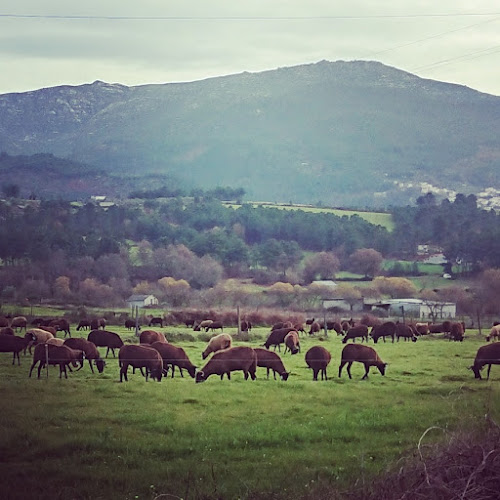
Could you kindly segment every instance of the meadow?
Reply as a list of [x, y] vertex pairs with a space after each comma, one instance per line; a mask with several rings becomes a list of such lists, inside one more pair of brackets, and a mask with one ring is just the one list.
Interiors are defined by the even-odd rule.
[[[388, 365], [385, 378], [373, 367], [367, 380], [361, 380], [364, 370], [360, 364], [353, 364], [351, 381], [345, 372], [339, 380], [338, 367], [343, 344], [337, 334], [312, 338], [301, 336], [301, 353], [282, 355], [286, 368], [292, 372], [287, 382], [266, 378], [265, 369], [258, 368], [256, 381], [245, 381], [241, 373], [233, 374], [231, 381], [214, 376], [198, 385], [188, 375], [148, 382], [138, 373], [129, 376], [129, 382], [119, 383], [118, 360], [109, 357], [104, 373], [92, 375], [87, 363], [82, 370], [69, 374], [68, 380], [58, 378], [58, 368], [53, 367], [38, 380], [35, 373], [28, 379], [31, 358], [21, 356], [21, 366], [11, 366], [11, 354], [0, 354], [0, 464], [0, 491], [5, 499], [152, 499], [156, 498], [211, 499], [295, 499], [342, 498], [342, 493], [396, 468], [399, 459], [416, 456], [417, 443], [429, 427], [421, 446], [446, 440], [452, 433], [481, 431], [486, 413], [500, 423], [500, 367], [493, 366], [490, 380], [477, 381], [468, 368], [484, 338], [469, 330], [463, 343], [449, 342], [438, 335], [421, 338], [416, 342], [377, 343], [376, 350]], [[162, 328], [172, 342], [183, 347], [198, 368], [204, 364], [200, 356], [208, 337], [181, 326]], [[315, 381], [303, 358], [308, 348], [321, 343], [333, 354], [326, 381]], [[250, 342], [234, 341], [234, 345], [262, 345], [269, 328], [252, 329]], [[124, 338], [137, 343], [132, 331], [109, 326]], [[86, 331], [72, 334], [86, 336]]]

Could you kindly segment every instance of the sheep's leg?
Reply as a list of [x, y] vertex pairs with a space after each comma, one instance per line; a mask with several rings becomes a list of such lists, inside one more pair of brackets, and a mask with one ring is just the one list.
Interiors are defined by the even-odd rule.
[[347, 365], [347, 372], [350, 379], [352, 379], [351, 373], [351, 369], [353, 362], [354, 361], [349, 361]]
[[368, 377], [369, 369], [369, 365], [365, 364], [365, 373], [363, 377], [362, 376], [362, 380], [366, 379]]
[[345, 365], [348, 362], [346, 361], [341, 361], [341, 364], [339, 366], [339, 371], [338, 376], [340, 379], [342, 371], [342, 370]]
[[92, 365], [92, 360], [88, 359], [90, 368], [92, 373], [94, 374], [95, 373]]
[[320, 369], [313, 369], [313, 380], [316, 381], [317, 381], [319, 370]]
[[487, 375], [487, 380], [489, 380], [490, 373], [492, 365], [491, 362], [488, 366]]
[[29, 378], [31, 378], [32, 373], [34, 366], [35, 368], [36, 362], [35, 362], [33, 363], [32, 363], [29, 373]]
[[326, 367], [325, 369], [324, 367], [321, 371], [321, 380], [328, 380], [327, 373]]

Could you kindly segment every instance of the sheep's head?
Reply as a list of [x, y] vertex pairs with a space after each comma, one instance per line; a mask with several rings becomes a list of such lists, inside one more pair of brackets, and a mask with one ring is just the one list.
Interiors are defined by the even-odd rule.
[[205, 381], [206, 379], [205, 375], [203, 371], [197, 371], [195, 379], [196, 383], [200, 383]]
[[387, 366], [387, 363], [382, 363], [378, 365], [378, 368], [380, 372], [383, 376], [385, 375], [385, 371]]
[[94, 360], [95, 365], [100, 373], [102, 373], [106, 364], [106, 362], [101, 358], [99, 358]]
[[282, 373], [281, 372], [281, 377], [283, 381], [286, 381], [288, 378], [290, 374], [290, 372], [286, 372], [286, 371]]

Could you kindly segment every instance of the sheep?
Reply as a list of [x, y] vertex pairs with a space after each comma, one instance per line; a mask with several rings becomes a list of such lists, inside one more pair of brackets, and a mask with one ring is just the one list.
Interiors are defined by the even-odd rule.
[[215, 336], [210, 339], [205, 349], [202, 353], [202, 359], [206, 359], [210, 353], [214, 353], [218, 351], [226, 349], [231, 348], [232, 342], [232, 338], [228, 333], [223, 333]]
[[292, 327], [286, 327], [288, 328], [279, 329], [271, 331], [263, 346], [268, 350], [272, 344], [275, 351], [277, 346], [280, 352], [280, 344], [284, 343], [285, 336], [291, 331], [294, 331]]
[[10, 324], [10, 327], [15, 330], [19, 329], [22, 331], [23, 328], [26, 332], [27, 322], [27, 321], [26, 317], [22, 316], [17, 316], [12, 319], [12, 320]]
[[159, 352], [163, 360], [163, 366], [165, 376], [169, 366], [172, 368], [172, 378], [174, 377], [175, 367], [178, 367], [181, 377], [183, 377], [183, 369], [187, 370], [190, 376], [194, 379], [196, 371], [196, 366], [192, 364], [183, 348], [159, 341], [151, 343], [151, 346]]
[[211, 325], [213, 322], [213, 320], [209, 319], [207, 319], [195, 324], [193, 327], [193, 330], [196, 331], [201, 331], [202, 329], [206, 329], [207, 332], [208, 330], [208, 329]]
[[47, 344], [61, 346], [64, 344], [64, 339], [57, 338], [53, 337], [55, 338], [51, 338], [46, 341]]
[[374, 341], [374, 343], [377, 343], [379, 338], [383, 338], [384, 342], [386, 342], [385, 336], [392, 337], [392, 341], [394, 344], [394, 340], [396, 328], [396, 324], [391, 321], [383, 323], [372, 328], [370, 335]]
[[57, 330], [55, 327], [49, 326], [40, 325], [39, 329], [42, 330], [46, 331], [50, 333], [55, 337], [57, 337]]
[[343, 330], [341, 323], [337, 321], [333, 322], [333, 329], [337, 334], [338, 335], [343, 335], [345, 332]]
[[288, 379], [290, 372], [287, 372], [282, 361], [280, 357], [277, 353], [261, 348], [253, 348], [257, 356], [257, 367], [263, 367], [267, 369], [267, 378], [269, 379], [270, 370], [273, 370], [274, 379], [276, 380], [276, 373], [278, 373], [283, 381], [285, 381]]
[[214, 374], [220, 375], [222, 381], [224, 373], [230, 381], [230, 373], [233, 371], [243, 370], [245, 381], [250, 376], [254, 381], [256, 377], [257, 355], [251, 347], [243, 346], [236, 346], [216, 352], [201, 370], [196, 373], [196, 383], [200, 383], [208, 379], [208, 377]]
[[350, 379], [352, 378], [351, 373], [351, 367], [354, 361], [363, 363], [365, 368], [365, 373], [361, 380], [368, 378], [370, 366], [376, 366], [382, 375], [385, 375], [385, 371], [387, 364], [382, 361], [375, 350], [369, 346], [358, 344], [348, 344], [343, 348], [341, 356], [341, 362], [339, 366], [339, 377], [340, 379], [343, 367], [347, 364], [347, 372]]
[[145, 368], [146, 372], [145, 376], [147, 382], [149, 374], [154, 379], [160, 382], [162, 377], [163, 369], [163, 360], [159, 352], [155, 349], [149, 346], [143, 345], [138, 345], [128, 344], [121, 347], [118, 355], [120, 370], [120, 382], [124, 380], [128, 381], [127, 371], [129, 366], [140, 369]]
[[106, 320], [103, 318], [94, 318], [90, 320], [90, 329], [93, 330], [102, 329], [104, 330], [106, 326]]
[[310, 325], [309, 335], [314, 335], [312, 334], [317, 333], [321, 330], [319, 322], [315, 321]]
[[494, 341], [500, 338], [500, 325], [494, 325], [491, 329], [489, 335], [486, 336], [486, 341], [488, 342], [493, 339]]
[[462, 323], [458, 322], [453, 322], [455, 323], [452, 323], [449, 336], [449, 340], [458, 341], [463, 341], [464, 339], [464, 329]]
[[396, 337], [398, 342], [399, 342], [400, 338], [404, 338], [405, 342], [410, 340], [414, 342], [418, 341], [416, 336], [415, 336], [414, 332], [410, 326], [402, 323], [396, 323]]
[[163, 327], [163, 319], [160, 317], [152, 317], [149, 322], [148, 325], [150, 327], [154, 325], [158, 325], [161, 327]]
[[298, 333], [302, 332], [305, 336], [306, 332], [303, 323], [297, 323], [293, 325], [292, 325], [294, 330], [298, 332]]
[[293, 327], [292, 322], [288, 321], [284, 321], [286, 322], [279, 322], [272, 325], [271, 330], [272, 331], [285, 328], [291, 328]]
[[8, 327], [4, 327], [0, 328], [0, 335], [15, 335], [15, 334], [14, 330], [10, 327], [6, 326]]
[[241, 331], [244, 332], [250, 332], [252, 328], [252, 323], [248, 320], [244, 320], [240, 322]]
[[297, 331], [291, 331], [285, 335], [284, 341], [285, 347], [284, 353], [285, 355], [288, 349], [290, 351], [292, 355], [297, 353], [300, 352], [300, 343], [299, 336]]
[[29, 353], [32, 354], [32, 348], [34, 345], [47, 343], [46, 342], [50, 339], [55, 337], [51, 333], [41, 329], [37, 328], [32, 328], [26, 332], [25, 336], [30, 340], [24, 350], [24, 354], [26, 354], [26, 350], [29, 349]]
[[71, 337], [70, 326], [69, 321], [64, 318], [59, 318], [51, 321], [49, 325], [46, 325], [56, 328], [56, 331], [63, 331], [65, 337], [67, 336]]
[[490, 373], [492, 364], [500, 364], [500, 343], [494, 343], [492, 344], [484, 345], [479, 348], [476, 355], [473, 365], [469, 367], [474, 373], [476, 379], [482, 379], [481, 375], [481, 371], [485, 365], [488, 365], [487, 376], [487, 380], [489, 380]]
[[75, 354], [73, 350], [66, 346], [59, 346], [47, 344], [37, 344], [34, 351], [33, 360], [29, 373], [30, 378], [33, 370], [37, 363], [39, 363], [38, 370], [38, 378], [40, 378], [41, 369], [48, 363], [50, 365], [59, 365], [60, 373], [59, 378], [62, 378], [63, 373], [67, 379], [67, 373], [66, 368], [72, 363], [76, 366]]
[[[126, 319], [125, 322], [124, 326], [129, 330], [135, 329], [136, 325], [136, 320], [134, 319]], [[137, 326], [139, 331], [141, 328], [140, 324], [137, 321]]]
[[88, 320], [80, 320], [77, 327], [76, 328], [77, 331], [90, 329], [90, 321]]
[[365, 324], [361, 324], [356, 326], [349, 328], [346, 334], [342, 340], [342, 343], [347, 343], [351, 338], [354, 343], [356, 338], [360, 337], [362, 342], [364, 339], [368, 343], [368, 328]]
[[331, 355], [328, 350], [321, 346], [313, 346], [307, 351], [305, 355], [305, 359], [307, 366], [313, 370], [313, 380], [316, 381], [318, 380], [318, 373], [321, 372], [321, 380], [327, 380], [327, 367], [331, 360]]
[[19, 352], [26, 348], [29, 342], [33, 341], [33, 337], [27, 334], [23, 337], [13, 335], [0, 335], [0, 352], [13, 352], [12, 364], [15, 364], [16, 357], [18, 361], [18, 365], [20, 365], [20, 361]]
[[97, 368], [99, 373], [102, 373], [104, 369], [106, 363], [100, 356], [100, 354], [95, 344], [94, 343], [83, 338], [70, 338], [65, 340], [64, 341], [64, 345], [71, 348], [83, 351], [91, 369], [92, 373], [95, 373], [93, 368], [92, 361], [93, 361]]
[[216, 330], [221, 329], [219, 330], [223, 331], [223, 323], [220, 321], [212, 321], [212, 322], [209, 327], [206, 327], [205, 330], [207, 333], [210, 329], [213, 333]]
[[123, 346], [123, 342], [120, 336], [116, 333], [104, 330], [96, 329], [90, 332], [87, 338], [89, 341], [94, 343], [98, 347], [107, 347], [106, 356], [107, 358], [110, 348], [115, 358], [115, 353], [114, 349], [118, 348], [119, 349]]
[[429, 334], [430, 333], [441, 333], [445, 332], [445, 330], [443, 324], [444, 323], [432, 323], [428, 325]]
[[154, 342], [162, 342], [166, 343], [167, 341], [164, 334], [163, 333], [151, 330], [143, 330], [145, 331], [141, 332], [139, 340], [140, 340], [140, 344], [151, 344]]
[[428, 335], [430, 332], [428, 323], [417, 322], [414, 326], [417, 335]]
[[0, 327], [9, 327], [9, 320], [4, 316], [0, 316]]

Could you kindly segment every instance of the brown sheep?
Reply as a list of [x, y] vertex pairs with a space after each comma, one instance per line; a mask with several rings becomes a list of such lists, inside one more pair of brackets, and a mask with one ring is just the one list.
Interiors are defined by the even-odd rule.
[[[124, 326], [129, 330], [135, 329], [136, 325], [136, 320], [134, 319], [126, 319], [125, 322]], [[138, 321], [137, 325], [139, 331], [141, 328], [141, 326]]]
[[292, 327], [288, 327], [271, 331], [263, 346], [268, 350], [273, 345], [275, 351], [277, 346], [280, 352], [280, 346], [284, 341], [285, 337], [290, 331], [294, 331]]
[[394, 344], [394, 340], [396, 329], [396, 325], [393, 321], [389, 321], [378, 325], [374, 326], [370, 334], [374, 341], [374, 343], [377, 343], [379, 338], [383, 338], [384, 342], [386, 342], [386, 337], [391, 337]]
[[321, 330], [319, 322], [315, 321], [310, 325], [309, 335], [312, 335], [319, 332]]
[[0, 316], [0, 327], [9, 327], [9, 320], [4, 316]]
[[287, 321], [283, 322], [278, 322], [272, 325], [271, 330], [272, 331], [285, 328], [292, 328], [293, 326], [291, 322], [290, 321]]
[[204, 382], [210, 376], [215, 374], [220, 376], [222, 381], [224, 373], [230, 381], [230, 373], [233, 371], [243, 370], [245, 381], [250, 376], [254, 381], [256, 377], [257, 355], [251, 347], [243, 346], [229, 348], [215, 353], [212, 357], [202, 369], [196, 373], [196, 383]]
[[371, 366], [376, 366], [382, 375], [385, 375], [385, 371], [387, 364], [382, 361], [374, 349], [369, 346], [358, 344], [348, 344], [343, 349], [341, 356], [341, 362], [339, 366], [339, 377], [340, 379], [342, 370], [345, 364], [347, 364], [347, 372], [350, 379], [352, 378], [351, 373], [351, 367], [354, 361], [363, 363], [365, 368], [365, 373], [362, 379], [367, 379], [370, 367]]
[[285, 336], [284, 340], [285, 348], [284, 353], [285, 355], [288, 349], [290, 351], [292, 355], [300, 352], [300, 343], [299, 336], [297, 331], [291, 331]]
[[405, 341], [411, 341], [415, 342], [417, 341], [417, 337], [415, 336], [414, 332], [410, 326], [402, 323], [397, 323], [396, 326], [396, 337], [398, 342], [399, 342], [400, 338], [404, 338]]
[[107, 347], [106, 356], [107, 358], [110, 348], [112, 352], [114, 358], [115, 356], [114, 349], [118, 348], [119, 349], [124, 345], [122, 340], [120, 336], [116, 333], [104, 330], [97, 329], [91, 331], [86, 339], [94, 343], [98, 347]]
[[430, 332], [428, 323], [417, 322], [414, 326], [416, 331], [417, 335], [428, 335]]
[[85, 357], [89, 362], [89, 365], [91, 369], [92, 373], [94, 373], [92, 362], [93, 361], [97, 368], [99, 373], [102, 373], [104, 369], [106, 363], [100, 356], [100, 354], [95, 344], [83, 338], [69, 338], [64, 341], [64, 345], [73, 349], [84, 351]]
[[500, 364], [500, 343], [492, 343], [494, 344], [482, 345], [478, 350], [473, 364], [470, 368], [474, 373], [476, 379], [482, 379], [481, 375], [481, 371], [485, 365], [488, 365], [487, 376], [487, 380], [489, 380], [490, 373], [492, 364]]
[[183, 369], [187, 370], [190, 376], [194, 379], [196, 370], [196, 366], [192, 364], [183, 348], [168, 343], [158, 342], [154, 342], [150, 345], [157, 350], [162, 357], [163, 361], [164, 374], [166, 375], [168, 368], [172, 367], [172, 378], [174, 377], [175, 367], [178, 367], [181, 377], [183, 377]]
[[321, 373], [321, 380], [327, 380], [327, 367], [331, 360], [331, 355], [328, 350], [321, 346], [313, 346], [307, 351], [305, 355], [305, 359], [307, 366], [313, 370], [313, 380], [316, 381], [318, 380], [318, 373], [322, 372]]
[[143, 367], [146, 371], [145, 376], [147, 382], [149, 374], [154, 379], [160, 382], [162, 377], [163, 369], [163, 360], [159, 352], [155, 349], [149, 346], [143, 345], [138, 345], [128, 344], [121, 347], [118, 355], [120, 370], [120, 382], [124, 380], [128, 381], [127, 371], [129, 366], [142, 369]]
[[288, 379], [290, 372], [287, 372], [282, 361], [280, 357], [277, 353], [261, 348], [253, 348], [257, 356], [257, 367], [263, 367], [267, 369], [267, 378], [269, 379], [270, 370], [273, 370], [274, 379], [276, 380], [276, 372], [280, 376], [283, 381], [285, 381]]
[[211, 325], [213, 322], [213, 320], [209, 319], [207, 319], [195, 324], [193, 328], [194, 331], [201, 331], [202, 329], [206, 329], [207, 332], [208, 330], [208, 329]]
[[63, 373], [67, 379], [67, 373], [66, 369], [71, 363], [76, 366], [75, 352], [67, 346], [59, 346], [47, 344], [36, 344], [33, 356], [33, 362], [30, 369], [29, 377], [31, 377], [33, 368], [39, 363], [38, 370], [38, 378], [40, 378], [41, 369], [48, 363], [50, 365], [59, 365], [60, 373], [59, 378], [62, 378]]
[[154, 325], [158, 325], [161, 327], [163, 327], [163, 318], [159, 317], [152, 317], [149, 322], [148, 325], [150, 327]]
[[57, 331], [63, 331], [65, 337], [67, 336], [71, 337], [70, 326], [69, 321], [64, 318], [60, 318], [52, 320], [48, 326], [54, 327]]
[[293, 329], [299, 333], [303, 333], [305, 336], [306, 332], [303, 323], [297, 323], [293, 325]]
[[80, 320], [77, 327], [76, 328], [77, 331], [90, 329], [90, 321], [88, 320]]
[[207, 333], [210, 329], [213, 332], [220, 329], [222, 332], [223, 330], [223, 323], [220, 321], [211, 321], [213, 322], [209, 325], [211, 326], [206, 327], [205, 330]]
[[47, 344], [61, 346], [64, 344], [64, 339], [53, 337], [55, 338], [51, 338], [46, 341]]
[[166, 343], [167, 341], [164, 334], [163, 333], [151, 330], [144, 330], [140, 335], [140, 344], [151, 344], [154, 342], [162, 342]]
[[361, 338], [362, 343], [364, 339], [364, 341], [368, 342], [368, 328], [365, 324], [362, 324], [349, 328], [346, 334], [342, 340], [342, 343], [347, 343], [351, 338], [354, 343], [356, 338]]
[[463, 341], [464, 339], [464, 331], [462, 323], [458, 322], [453, 322], [450, 329], [449, 340], [458, 341]]
[[242, 320], [240, 324], [241, 330], [243, 332], [250, 332], [252, 328], [252, 323], [248, 320]]
[[211, 353], [230, 348], [232, 344], [232, 337], [226, 333], [222, 333], [211, 338], [208, 343], [205, 349], [202, 353], [202, 359], [206, 359]]
[[10, 327], [15, 330], [20, 329], [20, 330], [24, 329], [26, 331], [27, 324], [27, 320], [26, 317], [22, 316], [17, 316], [12, 319], [12, 320], [10, 324]]
[[19, 352], [26, 348], [29, 342], [33, 341], [33, 337], [27, 334], [23, 337], [12, 335], [0, 335], [0, 352], [13, 352], [12, 364], [15, 364], [16, 357], [18, 361], [18, 365], [20, 365], [20, 361]]
[[10, 327], [7, 326], [7, 327], [0, 328], [0, 335], [15, 335], [15, 334], [14, 330]]

